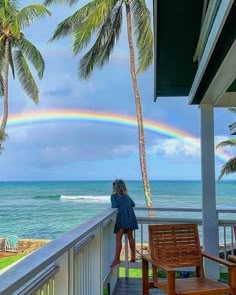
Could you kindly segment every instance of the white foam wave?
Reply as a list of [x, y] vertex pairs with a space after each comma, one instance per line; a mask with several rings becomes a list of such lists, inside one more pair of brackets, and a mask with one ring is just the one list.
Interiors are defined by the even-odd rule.
[[61, 195], [60, 198], [60, 200], [65, 201], [74, 201], [88, 203], [93, 203], [91, 202], [100, 203], [106, 203], [110, 202], [110, 196], [85, 196], [81, 195], [77, 196], [69, 195]]

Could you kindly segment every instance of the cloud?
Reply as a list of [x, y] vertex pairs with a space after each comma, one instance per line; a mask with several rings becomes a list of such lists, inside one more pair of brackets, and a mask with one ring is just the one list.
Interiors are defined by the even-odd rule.
[[72, 89], [68, 87], [59, 87], [48, 91], [44, 93], [44, 95], [49, 96], [57, 96], [55, 97], [62, 96], [71, 95], [72, 91]]
[[127, 156], [138, 153], [139, 152], [138, 147], [137, 145], [120, 145], [116, 147], [115, 147], [112, 152], [113, 152], [114, 156]]
[[198, 146], [193, 145], [186, 143], [181, 140], [177, 139], [158, 139], [150, 149], [149, 147], [148, 153], [151, 154], [163, 154], [167, 156], [173, 156], [180, 155], [190, 157], [191, 156], [199, 157], [200, 155], [200, 145]]

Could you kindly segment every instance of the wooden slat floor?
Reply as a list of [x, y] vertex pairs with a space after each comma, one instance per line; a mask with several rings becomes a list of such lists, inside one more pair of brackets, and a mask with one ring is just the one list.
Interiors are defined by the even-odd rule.
[[[113, 294], [114, 295], [141, 295], [142, 293], [142, 281], [141, 279], [131, 278], [120, 278], [115, 291]], [[150, 291], [150, 295], [156, 295], [167, 294], [158, 289], [151, 289]]]

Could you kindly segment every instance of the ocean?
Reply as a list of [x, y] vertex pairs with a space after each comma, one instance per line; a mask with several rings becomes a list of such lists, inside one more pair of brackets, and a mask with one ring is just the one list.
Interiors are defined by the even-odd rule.
[[[0, 237], [4, 237], [10, 234], [15, 234], [22, 238], [31, 238], [54, 239], [71, 229], [86, 221], [104, 209], [110, 207], [110, 198], [112, 181], [67, 181], [43, 182], [39, 181], [37, 182], [0, 182], [0, 209], [1, 207]], [[151, 188], [154, 207], [176, 208], [178, 207], [191, 208], [201, 208], [201, 183], [198, 181], [150, 181]], [[217, 207], [226, 209], [229, 208], [236, 208], [236, 182], [230, 181], [222, 181], [216, 183], [217, 201]], [[127, 181], [128, 190], [130, 195], [138, 206], [145, 206], [145, 200], [141, 181]], [[181, 217], [199, 217], [199, 213], [159, 213], [158, 216]], [[227, 218], [236, 219], [235, 214], [229, 214]], [[137, 215], [142, 215], [142, 212], [137, 212]]]

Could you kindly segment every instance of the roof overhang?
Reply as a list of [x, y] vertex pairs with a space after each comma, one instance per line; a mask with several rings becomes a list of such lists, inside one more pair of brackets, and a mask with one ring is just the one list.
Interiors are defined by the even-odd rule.
[[[216, 106], [236, 106], [236, 96], [234, 92], [236, 88], [235, 80], [236, 76], [236, 3], [232, 0], [218, 0], [210, 1], [206, 8], [206, 1], [202, 0], [180, 0], [175, 4], [169, 0], [154, 0], [154, 11], [155, 69], [155, 98], [163, 96], [189, 96], [189, 103], [194, 104], [207, 103]], [[198, 57], [194, 63], [194, 60], [197, 51]]]

